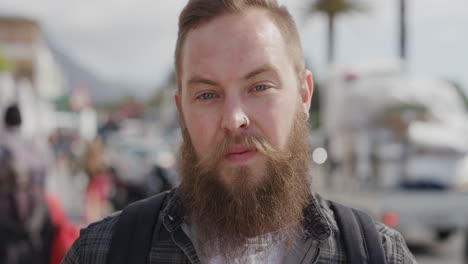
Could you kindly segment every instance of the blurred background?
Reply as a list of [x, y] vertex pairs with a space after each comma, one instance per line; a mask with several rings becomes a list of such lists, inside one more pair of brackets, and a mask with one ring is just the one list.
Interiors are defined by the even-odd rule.
[[[465, 263], [468, 252], [467, 236], [468, 216], [468, 50], [468, 1], [461, 0], [283, 0], [295, 19], [300, 32], [307, 64], [314, 74], [315, 88], [311, 112], [310, 140], [313, 147], [313, 188], [321, 195], [367, 211], [377, 219], [403, 233], [419, 263]], [[180, 139], [177, 114], [171, 97], [175, 88], [173, 62], [178, 15], [187, 1], [111, 0], [86, 1], [32, 0], [0, 0], [0, 109], [2, 118], [11, 104], [16, 104], [21, 114], [21, 122], [1, 122], [0, 135], [0, 167], [11, 162], [17, 171], [13, 185], [1, 178], [0, 188], [10, 195], [13, 189], [41, 188], [46, 190], [47, 202], [53, 200], [64, 221], [78, 227], [99, 219], [131, 202], [178, 185], [175, 156]], [[24, 219], [32, 218], [37, 203], [30, 203], [24, 210]], [[8, 220], [0, 219], [0, 225]]]

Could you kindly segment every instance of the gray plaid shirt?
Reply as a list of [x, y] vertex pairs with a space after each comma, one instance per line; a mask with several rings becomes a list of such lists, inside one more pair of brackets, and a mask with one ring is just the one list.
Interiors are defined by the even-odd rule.
[[[303, 250], [297, 251], [303, 254], [301, 263], [328, 263], [345, 264], [347, 261], [337, 225], [333, 215], [333, 211], [329, 208], [328, 203], [316, 194], [312, 199], [310, 204], [304, 211], [304, 226], [305, 234], [303, 246]], [[147, 263], [154, 264], [194, 264], [200, 262], [193, 245], [188, 237], [181, 228], [184, 218], [180, 199], [176, 192], [171, 192], [161, 211], [162, 226], [170, 233], [170, 237], [161, 238], [157, 241], [153, 241]], [[116, 213], [100, 221], [92, 224], [81, 231], [80, 236], [64, 258], [61, 264], [105, 264], [107, 253], [109, 249], [114, 228], [119, 218], [120, 213]], [[380, 223], [376, 223], [376, 227], [380, 234], [385, 255], [388, 264], [417, 263], [408, 249], [404, 240], [398, 232]]]

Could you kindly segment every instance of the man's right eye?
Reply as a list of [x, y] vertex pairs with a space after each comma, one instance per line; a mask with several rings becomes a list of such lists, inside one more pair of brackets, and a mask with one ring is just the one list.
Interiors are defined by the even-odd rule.
[[198, 96], [197, 99], [206, 100], [212, 99], [215, 98], [215, 94], [210, 92], [206, 92], [208, 93], [204, 93]]

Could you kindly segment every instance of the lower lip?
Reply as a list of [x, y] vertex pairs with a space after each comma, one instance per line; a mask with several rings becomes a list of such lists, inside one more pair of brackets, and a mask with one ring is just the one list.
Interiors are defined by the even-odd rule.
[[228, 161], [237, 163], [241, 163], [249, 161], [251, 159], [252, 159], [256, 152], [254, 151], [247, 151], [247, 152], [232, 154], [228, 154], [226, 158]]

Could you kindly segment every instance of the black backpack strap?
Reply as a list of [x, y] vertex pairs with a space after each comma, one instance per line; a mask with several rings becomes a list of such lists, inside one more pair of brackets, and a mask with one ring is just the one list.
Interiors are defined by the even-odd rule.
[[350, 264], [374, 263], [385, 264], [385, 257], [381, 239], [375, 226], [373, 219], [367, 214], [359, 210], [353, 209], [332, 201], [329, 201], [330, 207], [334, 212], [335, 216], [344, 246], [347, 257]]
[[369, 263], [380, 263], [385, 264], [386, 260], [382, 243], [382, 239], [376, 228], [374, 220], [366, 213], [360, 210], [352, 209], [354, 213], [359, 220], [360, 226], [364, 236], [368, 255], [369, 259]]
[[115, 229], [112, 239], [110, 248], [107, 257], [107, 264], [127, 264], [131, 263], [140, 264], [146, 263], [149, 252], [150, 249], [155, 226], [159, 221], [158, 217], [161, 210], [161, 207], [167, 197], [168, 191], [152, 197], [132, 203], [123, 210], [117, 223]]

